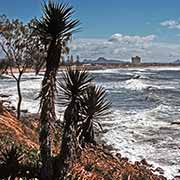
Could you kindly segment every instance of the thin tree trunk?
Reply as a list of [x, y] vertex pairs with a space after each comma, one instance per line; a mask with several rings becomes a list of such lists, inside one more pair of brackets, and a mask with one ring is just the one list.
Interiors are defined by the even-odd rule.
[[21, 77], [22, 74], [20, 72], [19, 76], [16, 81], [17, 85], [18, 97], [17, 112], [17, 119], [20, 119], [21, 113], [21, 107], [22, 97], [20, 85]]

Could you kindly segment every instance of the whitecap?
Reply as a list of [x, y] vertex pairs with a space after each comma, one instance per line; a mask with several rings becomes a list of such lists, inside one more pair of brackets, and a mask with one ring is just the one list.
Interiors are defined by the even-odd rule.
[[149, 85], [145, 84], [143, 80], [139, 79], [129, 79], [131, 80], [127, 80], [125, 83], [125, 88], [132, 90], [141, 91], [147, 88], [148, 86]]

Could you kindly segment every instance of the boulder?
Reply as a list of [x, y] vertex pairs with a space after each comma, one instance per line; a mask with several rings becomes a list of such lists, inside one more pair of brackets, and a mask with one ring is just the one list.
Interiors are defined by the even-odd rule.
[[162, 175], [163, 173], [164, 175], [164, 170], [162, 168], [158, 167], [154, 170], [157, 172], [160, 172], [158, 173]]
[[177, 122], [171, 122], [171, 125], [180, 125], [180, 121], [175, 121]]

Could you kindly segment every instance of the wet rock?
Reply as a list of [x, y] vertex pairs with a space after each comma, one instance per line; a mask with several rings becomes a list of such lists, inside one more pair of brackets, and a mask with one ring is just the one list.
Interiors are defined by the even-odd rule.
[[117, 156], [120, 160], [121, 158], [121, 154], [120, 153], [116, 153], [116, 158]]
[[13, 106], [9, 107], [13, 110], [11, 111], [15, 111], [17, 109]]
[[107, 133], [108, 131], [108, 129], [104, 130], [103, 128], [102, 133]]
[[106, 144], [104, 145], [103, 143], [103, 148], [109, 150], [107, 151], [112, 151], [114, 149], [112, 145], [108, 145]]
[[158, 167], [155, 169], [155, 171], [160, 173], [161, 175], [164, 174], [164, 170], [162, 168]]
[[0, 114], [4, 113], [3, 112], [3, 104], [1, 100], [0, 102]]
[[20, 111], [23, 113], [28, 113], [28, 110], [26, 109]]
[[176, 121], [178, 122], [171, 122], [171, 125], [180, 125], [180, 121]]
[[121, 160], [125, 162], [128, 162], [129, 159], [127, 157], [123, 157]]
[[152, 167], [152, 164], [150, 164], [145, 160], [147, 159], [143, 159], [139, 162], [141, 162], [141, 164], [149, 167]]
[[171, 180], [180, 180], [180, 176], [176, 176]]
[[11, 95], [8, 95], [0, 94], [0, 97], [3, 98], [7, 98]]

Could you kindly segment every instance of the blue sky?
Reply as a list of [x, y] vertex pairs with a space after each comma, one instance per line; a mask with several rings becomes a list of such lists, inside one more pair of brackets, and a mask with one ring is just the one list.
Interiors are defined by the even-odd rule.
[[[178, 39], [174, 37], [180, 32], [180, 30], [176, 29], [172, 29], [170, 30], [161, 26], [160, 27], [160, 22], [167, 20], [179, 20], [180, 16], [180, 1], [178, 0], [126, 0], [68, 0], [74, 7], [76, 11], [76, 15], [81, 21], [83, 30], [75, 36], [89, 38], [105, 38], [115, 33], [119, 33], [133, 35], [143, 35], [154, 34], [158, 35], [161, 40], [168, 41], [174, 41]], [[34, 16], [41, 17], [41, 2], [43, 1], [37, 0], [0, 0], [0, 11], [2, 15], [3, 13], [12, 18], [19, 18], [25, 22], [29, 20]]]
[[[124, 41], [129, 43], [133, 45], [133, 43], [138, 44], [140, 40], [140, 46], [142, 46], [142, 42], [144, 39], [146, 44], [155, 43], [159, 43], [158, 45], [168, 46], [168, 49], [171, 44], [180, 45], [180, 0], [110, 0], [69, 0], [70, 4], [72, 4], [76, 10], [75, 17], [79, 18], [82, 24], [82, 31], [74, 35], [78, 42], [79, 41], [84, 42], [89, 39], [96, 44], [96, 39], [98, 44], [99, 40], [105, 39], [103, 42], [111, 40], [114, 35], [116, 36], [115, 44], [118, 42], [123, 45]], [[0, 0], [0, 10], [1, 14], [5, 14], [11, 18], [18, 18], [25, 22], [29, 21], [33, 16], [40, 17], [41, 15], [41, 2], [43, 1], [37, 0]], [[74, 46], [74, 52], [78, 53], [79, 48]], [[173, 58], [178, 58], [179, 51], [174, 53], [177, 55]], [[134, 52], [128, 55], [136, 54]], [[114, 57], [115, 58], [121, 57], [120, 56]], [[98, 57], [98, 53], [96, 52], [96, 53]], [[96, 58], [95, 56], [92, 57]]]

